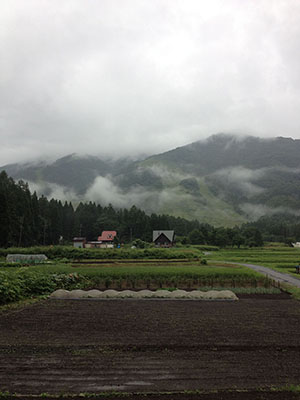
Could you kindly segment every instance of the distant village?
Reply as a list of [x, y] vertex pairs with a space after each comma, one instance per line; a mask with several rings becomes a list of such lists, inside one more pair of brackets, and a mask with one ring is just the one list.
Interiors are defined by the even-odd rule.
[[[122, 247], [123, 243], [118, 243], [117, 238], [117, 231], [103, 231], [102, 234], [98, 237], [96, 241], [87, 241], [85, 237], [73, 237], [73, 246], [77, 248], [112, 248], [116, 247], [118, 248]], [[172, 247], [175, 243], [175, 234], [174, 230], [154, 230], [153, 232], [152, 241], [156, 247]]]

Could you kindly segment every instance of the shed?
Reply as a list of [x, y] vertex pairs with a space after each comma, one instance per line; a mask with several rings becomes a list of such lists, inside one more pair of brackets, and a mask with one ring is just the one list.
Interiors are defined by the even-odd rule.
[[73, 240], [73, 246], [77, 248], [84, 248], [86, 243], [86, 238], [84, 237], [74, 237]]

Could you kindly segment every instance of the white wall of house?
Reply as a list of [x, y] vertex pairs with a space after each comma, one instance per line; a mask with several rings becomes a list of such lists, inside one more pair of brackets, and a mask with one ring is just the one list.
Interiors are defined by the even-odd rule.
[[84, 247], [84, 243], [82, 242], [73, 242], [73, 246], [77, 248], [83, 248]]

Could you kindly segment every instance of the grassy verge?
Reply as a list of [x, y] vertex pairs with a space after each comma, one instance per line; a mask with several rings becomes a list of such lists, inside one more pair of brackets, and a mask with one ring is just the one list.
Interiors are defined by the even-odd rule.
[[292, 295], [292, 299], [293, 298], [297, 300], [300, 300], [300, 288], [297, 288], [293, 286], [285, 284], [282, 284], [282, 286], [286, 291]]

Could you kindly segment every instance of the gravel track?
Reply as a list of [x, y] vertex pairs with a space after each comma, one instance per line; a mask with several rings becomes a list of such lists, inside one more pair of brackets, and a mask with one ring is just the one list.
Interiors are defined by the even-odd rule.
[[287, 274], [279, 272], [263, 266], [251, 264], [237, 263], [231, 263], [245, 266], [263, 274], [278, 282], [287, 284], [300, 288], [300, 279], [296, 277], [293, 277]]

